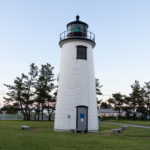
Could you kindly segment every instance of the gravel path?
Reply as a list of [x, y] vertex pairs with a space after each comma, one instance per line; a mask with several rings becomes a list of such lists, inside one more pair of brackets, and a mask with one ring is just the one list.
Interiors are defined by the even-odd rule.
[[121, 123], [109, 122], [105, 121], [101, 121], [98, 123], [107, 124], [113, 124], [123, 126], [134, 127], [145, 128], [150, 129], [150, 126], [134, 125], [132, 124]]

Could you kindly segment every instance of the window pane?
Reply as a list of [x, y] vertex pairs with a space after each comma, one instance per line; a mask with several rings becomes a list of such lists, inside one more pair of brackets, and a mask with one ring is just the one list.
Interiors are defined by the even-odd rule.
[[87, 47], [83, 46], [77, 46], [77, 59], [87, 59]]
[[75, 32], [82, 32], [83, 30], [83, 25], [79, 24], [73, 24], [72, 26], [72, 30]]

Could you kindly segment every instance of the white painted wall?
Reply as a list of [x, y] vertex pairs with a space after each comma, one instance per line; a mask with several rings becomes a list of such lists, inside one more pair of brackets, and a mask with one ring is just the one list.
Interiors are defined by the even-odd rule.
[[[62, 44], [61, 60], [60, 65], [59, 81], [58, 94], [57, 102], [56, 107], [56, 111], [54, 129], [55, 131], [64, 130], [69, 130], [76, 129], [76, 106], [81, 105], [89, 106], [88, 107], [88, 132], [97, 131], [98, 129], [97, 107], [96, 97], [95, 80], [94, 70], [93, 57], [93, 51], [92, 46], [89, 42], [85, 41], [77, 40], [71, 40]], [[86, 46], [87, 48], [87, 60], [76, 59], [77, 51], [76, 45], [77, 46], [79, 45]], [[70, 118], [68, 118], [68, 115], [70, 115]]]

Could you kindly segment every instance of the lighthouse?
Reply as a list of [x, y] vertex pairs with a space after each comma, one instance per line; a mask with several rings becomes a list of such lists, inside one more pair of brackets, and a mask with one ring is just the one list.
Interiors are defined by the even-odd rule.
[[67, 31], [62, 32], [60, 35], [60, 39], [59, 43], [61, 50], [61, 54], [60, 69], [58, 85], [58, 95], [57, 99], [56, 108], [54, 128], [55, 131], [65, 131], [86, 132], [97, 132], [98, 130], [97, 106], [96, 96], [95, 77], [94, 73], [93, 50], [95, 46], [95, 36], [92, 32], [88, 31], [88, 24], [84, 22], [80, 21], [79, 16], [76, 16], [76, 20], [67, 24]]

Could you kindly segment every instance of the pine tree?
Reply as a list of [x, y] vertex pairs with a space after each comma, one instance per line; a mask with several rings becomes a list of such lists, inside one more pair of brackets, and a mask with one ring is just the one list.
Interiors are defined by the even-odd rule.
[[114, 93], [113, 95], [112, 93], [112, 98], [108, 99], [108, 102], [111, 104], [113, 104], [115, 110], [119, 112], [119, 118], [121, 116], [121, 112], [123, 109], [124, 100], [124, 96], [120, 93]]
[[131, 84], [132, 92], [130, 95], [131, 101], [130, 100], [130, 105], [133, 115], [134, 120], [136, 117], [136, 112], [141, 112], [143, 114], [145, 110], [144, 103], [144, 98], [143, 96], [144, 92], [143, 88], [141, 88], [139, 81], [135, 80], [135, 82], [132, 86]]
[[46, 65], [42, 65], [40, 71], [36, 86], [36, 100], [35, 100], [37, 104], [36, 108], [36, 112], [35, 119], [37, 114], [38, 116], [38, 121], [39, 119], [40, 111], [42, 114], [42, 121], [43, 119], [44, 108], [47, 108], [47, 106], [49, 106], [48, 109], [50, 106], [50, 102], [51, 104], [54, 100], [51, 92], [54, 90], [55, 86], [53, 82], [54, 82], [54, 76], [53, 71], [54, 67], [53, 67], [49, 64], [47, 63]]
[[150, 80], [149, 82], [145, 82], [144, 91], [144, 98], [146, 110], [146, 116], [148, 116], [149, 118], [150, 114]]
[[100, 83], [99, 79], [96, 78], [95, 80], [96, 88], [96, 92], [97, 98], [96, 96], [97, 100], [97, 107], [100, 107], [100, 105], [102, 101], [102, 100], [99, 99], [99, 96], [103, 94], [102, 93], [101, 91], [102, 85]]
[[23, 75], [20, 79], [20, 77], [16, 77], [16, 79], [14, 81], [14, 85], [11, 85], [3, 84], [8, 88], [9, 92], [7, 92], [7, 97], [4, 97], [5, 101], [6, 106], [7, 105], [11, 103], [11, 105], [13, 105], [14, 107], [14, 105], [18, 106], [18, 107], [24, 116], [24, 120], [27, 120], [27, 116], [24, 110], [25, 102], [24, 103], [24, 98], [22, 96], [24, 87], [23, 89]]

